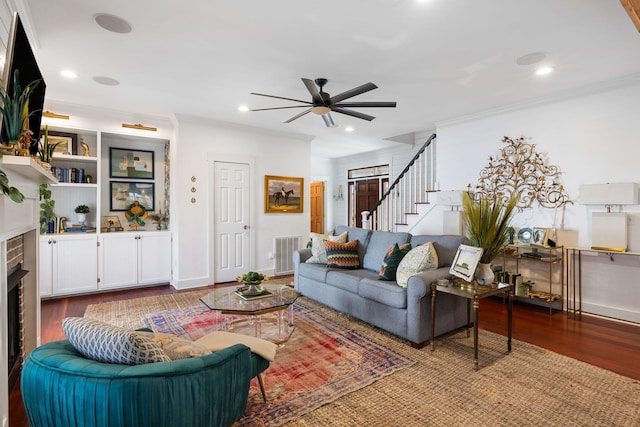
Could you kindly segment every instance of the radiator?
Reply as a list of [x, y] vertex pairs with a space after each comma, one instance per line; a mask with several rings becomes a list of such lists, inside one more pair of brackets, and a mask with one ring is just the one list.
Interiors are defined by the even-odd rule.
[[290, 274], [294, 273], [293, 252], [300, 248], [300, 236], [289, 236], [287, 237], [275, 237], [274, 240], [274, 252], [273, 250], [275, 264], [274, 273], [275, 275]]

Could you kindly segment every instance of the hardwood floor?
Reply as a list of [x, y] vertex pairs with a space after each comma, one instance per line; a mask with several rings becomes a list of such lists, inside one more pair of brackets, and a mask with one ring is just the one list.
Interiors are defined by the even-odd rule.
[[[574, 319], [561, 312], [556, 312], [552, 315], [545, 309], [536, 308], [525, 304], [514, 304], [513, 319], [513, 338], [586, 362], [640, 381], [640, 325], [626, 323], [585, 315]], [[62, 320], [66, 317], [83, 315], [87, 305], [102, 302], [181, 292], [168, 285], [154, 287], [42, 301], [41, 309], [41, 331], [42, 343], [64, 339], [61, 327]], [[488, 298], [481, 301], [479, 319], [479, 328], [507, 336], [507, 306], [499, 299]], [[27, 427], [28, 423], [22, 405], [19, 389], [16, 387], [10, 394], [10, 427]], [[513, 351], [517, 351], [516, 345]]]

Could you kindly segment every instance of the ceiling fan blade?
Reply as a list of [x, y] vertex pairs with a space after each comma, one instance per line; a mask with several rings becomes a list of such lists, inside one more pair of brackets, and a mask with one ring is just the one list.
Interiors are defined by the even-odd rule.
[[301, 108], [308, 108], [308, 106], [306, 105], [302, 105], [298, 106], [292, 106], [276, 107], [266, 108], [254, 109], [249, 110], [251, 111], [258, 111], [277, 110], [282, 109]]
[[311, 108], [308, 109], [296, 115], [284, 122], [285, 123], [289, 123], [311, 112]]
[[277, 96], [258, 93], [251, 92], [253, 93], [250, 94], [255, 95], [262, 96], [272, 98], [286, 100], [297, 102], [306, 103], [304, 104], [312, 105], [312, 103], [311, 102], [295, 99], [284, 97]]
[[373, 83], [370, 82], [349, 90], [334, 96], [330, 98], [330, 103], [333, 104], [339, 103], [341, 101], [372, 90], [378, 87]]
[[324, 122], [327, 127], [337, 127], [330, 114], [331, 113], [327, 113], [322, 115], [321, 116]]
[[348, 102], [344, 103], [333, 104], [332, 107], [337, 107], [344, 108], [342, 107], [355, 108], [378, 107], [384, 107], [395, 108], [397, 103], [395, 102]]
[[341, 108], [337, 108], [331, 107], [331, 110], [336, 112], [354, 117], [369, 121], [371, 121], [376, 118], [375, 117], [362, 113], [354, 111]]
[[313, 80], [305, 78], [302, 78], [302, 80], [305, 85], [307, 89], [310, 93], [314, 102], [315, 103], [319, 103], [323, 104], [322, 96], [321, 96], [317, 86], [316, 85]]

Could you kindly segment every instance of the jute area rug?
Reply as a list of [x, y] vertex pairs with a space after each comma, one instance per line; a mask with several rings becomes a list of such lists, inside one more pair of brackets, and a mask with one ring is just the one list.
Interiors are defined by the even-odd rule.
[[[329, 319], [371, 339], [415, 361], [412, 366], [395, 372], [364, 387], [343, 396], [285, 424], [289, 426], [558, 426], [640, 426], [640, 382], [519, 341], [513, 341], [511, 354], [506, 351], [506, 337], [480, 330], [479, 341], [479, 371], [473, 371], [473, 341], [462, 331], [437, 340], [435, 352], [431, 352], [428, 346], [420, 350], [411, 348], [405, 341], [302, 297], [301, 303]], [[141, 316], [163, 311], [200, 306], [199, 297], [211, 291], [205, 290], [97, 304], [88, 307], [84, 316], [131, 328], [143, 326]]]

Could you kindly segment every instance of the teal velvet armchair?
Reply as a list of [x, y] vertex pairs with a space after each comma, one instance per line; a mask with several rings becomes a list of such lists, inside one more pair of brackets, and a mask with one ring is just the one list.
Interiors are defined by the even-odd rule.
[[238, 344], [205, 356], [173, 361], [130, 366], [97, 362], [84, 357], [66, 340], [48, 343], [35, 349], [25, 360], [21, 380], [21, 391], [30, 427], [49, 426], [54, 427], [77, 426], [89, 427], [120, 426], [209, 426], [230, 426], [245, 412], [251, 379], [269, 367], [268, 361], [250, 351], [246, 345]]

